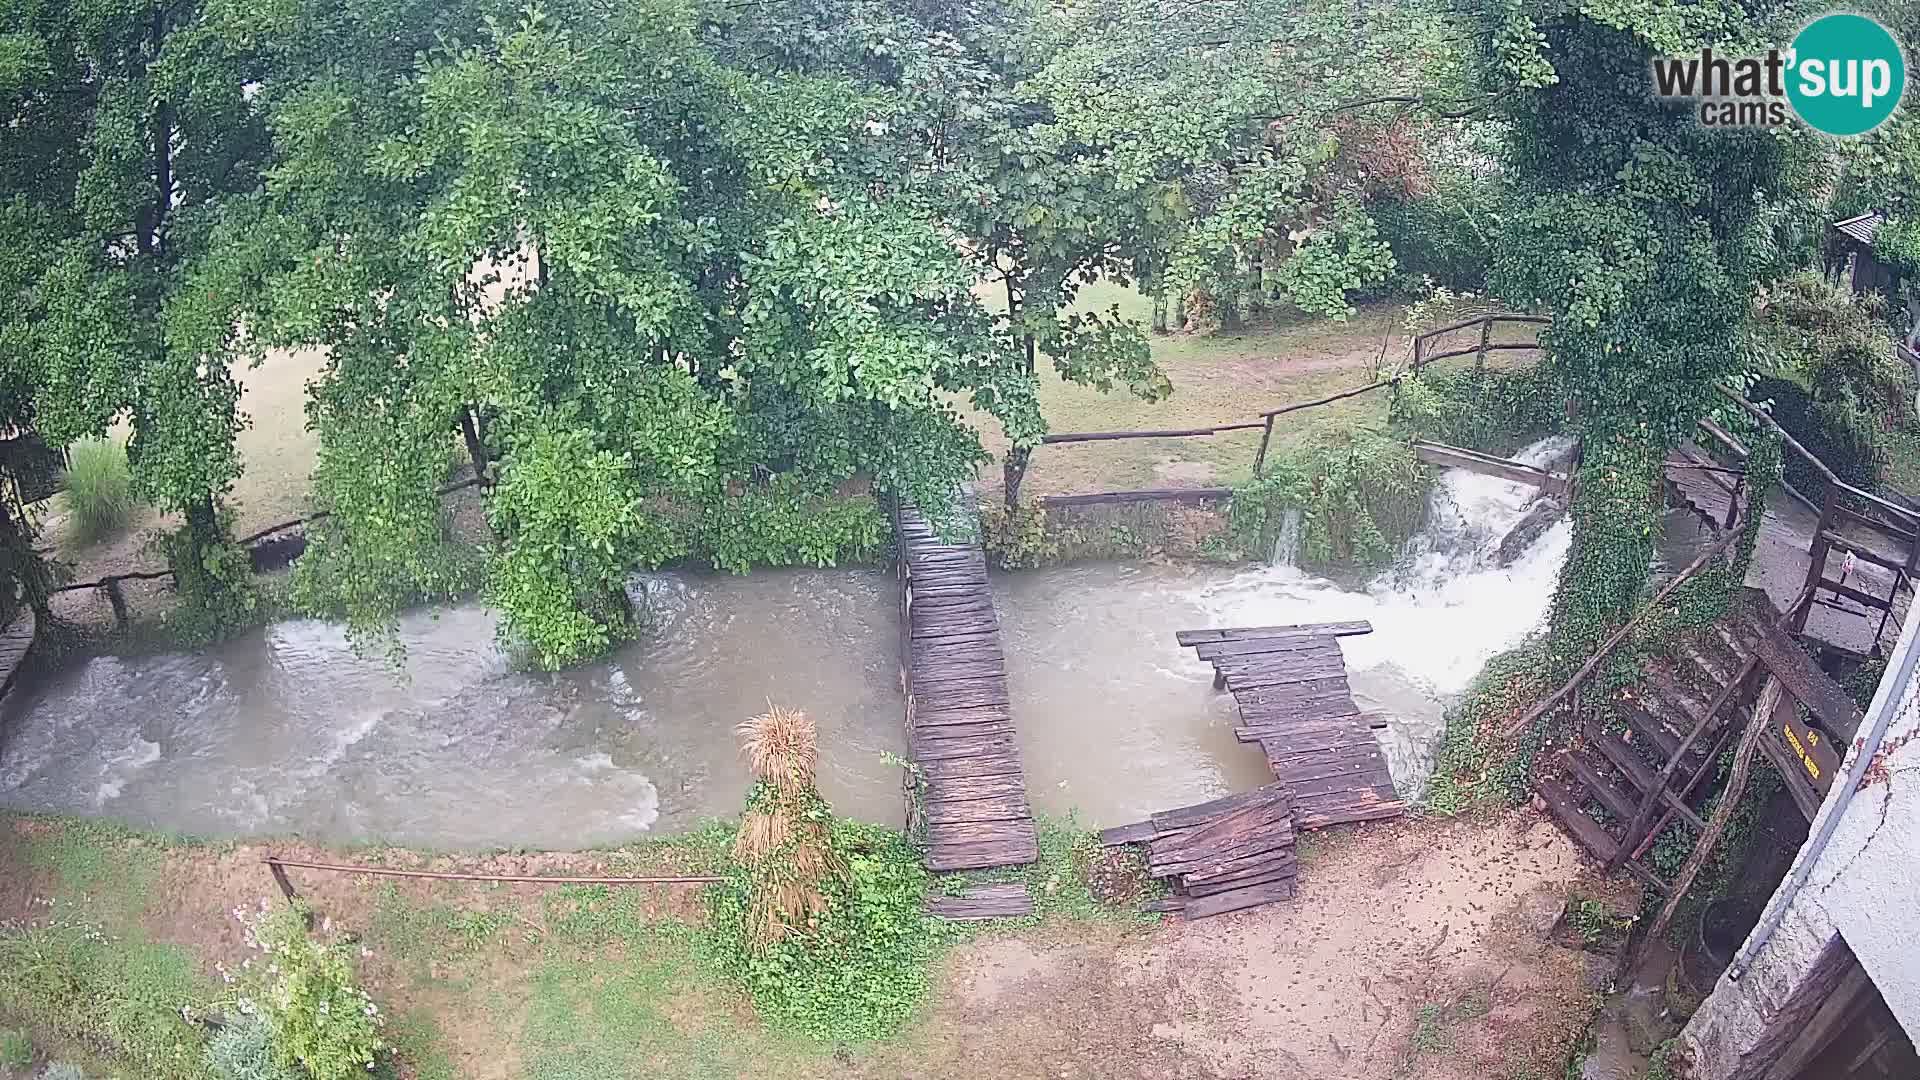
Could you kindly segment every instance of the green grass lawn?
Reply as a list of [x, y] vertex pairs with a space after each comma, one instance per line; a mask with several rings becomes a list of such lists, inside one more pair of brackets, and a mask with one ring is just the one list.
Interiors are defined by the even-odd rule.
[[[1043, 362], [1040, 393], [1044, 414], [1053, 432], [1192, 428], [1256, 419], [1261, 412], [1363, 386], [1372, 381], [1378, 364], [1390, 369], [1406, 358], [1409, 344], [1400, 304], [1366, 306], [1345, 323], [1277, 309], [1256, 315], [1237, 333], [1184, 332], [1152, 337], [1153, 356], [1175, 388], [1165, 401], [1149, 404], [1122, 390], [1103, 393], [1062, 380]], [[1261, 432], [1245, 431], [1200, 438], [1150, 439], [1051, 446], [1036, 451], [1022, 490], [1036, 494], [1167, 486], [1231, 485], [1249, 479]], [[1275, 449], [1316, 442], [1332, 432], [1385, 426], [1387, 394], [1376, 392], [1283, 417], [1276, 427]], [[1149, 302], [1133, 289], [1102, 282], [1082, 289], [1078, 306], [1085, 310], [1117, 306], [1123, 316], [1147, 322]], [[988, 448], [997, 458], [1007, 443], [990, 418], [974, 416]], [[997, 470], [988, 478], [989, 486], [999, 483]]]

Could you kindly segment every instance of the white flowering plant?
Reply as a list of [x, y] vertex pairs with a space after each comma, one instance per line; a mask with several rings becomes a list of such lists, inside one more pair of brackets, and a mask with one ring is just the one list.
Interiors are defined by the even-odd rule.
[[260, 913], [236, 912], [248, 928], [248, 943], [261, 954], [249, 960], [235, 981], [239, 991], [232, 1008], [243, 1016], [261, 1018], [270, 1033], [273, 1056], [282, 1065], [295, 1066], [313, 1080], [342, 1080], [371, 1073], [391, 1050], [382, 1035], [384, 1017], [367, 993], [356, 984], [351, 947], [317, 940], [309, 929], [309, 912], [304, 906], [263, 907]]

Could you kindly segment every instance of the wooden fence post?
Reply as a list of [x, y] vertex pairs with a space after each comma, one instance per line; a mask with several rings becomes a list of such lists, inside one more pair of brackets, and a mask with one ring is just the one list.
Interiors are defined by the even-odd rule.
[[1265, 419], [1264, 430], [1253, 467], [1254, 476], [1259, 479], [1263, 474], [1264, 462], [1268, 452], [1273, 432], [1275, 417], [1269, 414]]
[[275, 882], [287, 903], [292, 904], [297, 900], [297, 894], [284, 868], [277, 860], [270, 858], [266, 861]]
[[1475, 369], [1477, 375], [1482, 374], [1485, 368], [1490, 341], [1490, 332], [1492, 324], [1492, 316], [1486, 316], [1480, 323], [1480, 340]]

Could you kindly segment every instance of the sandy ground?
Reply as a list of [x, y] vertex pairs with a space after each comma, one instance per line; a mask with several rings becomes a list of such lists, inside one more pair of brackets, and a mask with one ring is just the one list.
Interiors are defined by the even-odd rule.
[[[1142, 939], [1113, 941], [1098, 935], [1001, 939], [957, 952], [917, 1058], [935, 1076], [1180, 1078], [1456, 1078], [1520, 1076], [1527, 1061], [1555, 1074], [1582, 1022], [1594, 957], [1554, 943], [1551, 933], [1582, 866], [1570, 843], [1549, 824], [1520, 814], [1488, 822], [1402, 824], [1341, 836], [1303, 866], [1300, 894], [1293, 903], [1164, 928]], [[907, 1060], [893, 1060], [868, 1075], [903, 1075]]]
[[[1567, 945], [1554, 931], [1570, 891], [1595, 888], [1568, 839], [1530, 811], [1473, 821], [1406, 821], [1313, 836], [1304, 851], [1300, 894], [1291, 904], [1145, 930], [1106, 924], [1062, 923], [989, 935], [951, 951], [922, 1016], [895, 1040], [862, 1048], [794, 1054], [768, 1045], [744, 1000], [708, 980], [682, 988], [665, 1009], [687, 1044], [728, 1043], [740, 1076], [927, 1078], [1226, 1080], [1274, 1076], [1498, 1080], [1557, 1075], [1591, 1012], [1591, 994], [1611, 962]], [[468, 956], [409, 957], [371, 949], [361, 963], [370, 987], [383, 1004], [430, 1017], [457, 1076], [479, 1080], [522, 1077], [520, 1033], [531, 1021], [544, 920], [555, 917], [532, 886], [473, 890], [441, 883], [402, 882], [399, 892], [413, 902], [506, 913], [513, 929]], [[234, 909], [255, 907], [272, 894], [258, 844], [166, 851], [141, 922], [149, 935], [184, 946], [208, 969], [246, 956]], [[422, 859], [399, 851], [331, 856], [408, 865], [554, 874], [676, 869], [602, 855], [503, 855], [484, 860]], [[295, 870], [293, 878], [334, 932], [359, 933], [378, 920], [381, 892], [358, 878]], [[0, 920], [32, 914], [31, 898], [51, 886], [16, 863], [0, 879]], [[699, 893], [682, 887], [647, 890], [646, 917], [699, 920]], [[277, 844], [284, 857], [327, 857], [321, 848]]]

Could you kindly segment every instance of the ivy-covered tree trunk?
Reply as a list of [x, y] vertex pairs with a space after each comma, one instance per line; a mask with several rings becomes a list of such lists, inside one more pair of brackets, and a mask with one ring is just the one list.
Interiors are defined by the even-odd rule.
[[1627, 617], [1647, 582], [1664, 501], [1661, 475], [1662, 449], [1647, 438], [1619, 434], [1587, 440], [1570, 514], [1573, 527], [1572, 544], [1556, 589], [1550, 616], [1551, 642], [1556, 665], [1571, 670], [1591, 656], [1592, 650]]

